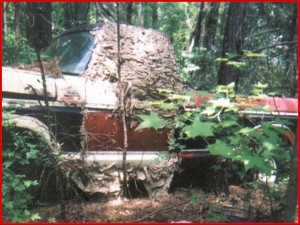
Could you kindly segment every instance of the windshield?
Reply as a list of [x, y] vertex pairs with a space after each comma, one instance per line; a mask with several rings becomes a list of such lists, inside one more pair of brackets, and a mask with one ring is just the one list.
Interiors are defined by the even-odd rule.
[[52, 59], [56, 57], [59, 61], [59, 66], [62, 73], [69, 74], [80, 74], [85, 70], [91, 56], [94, 45], [94, 36], [87, 32], [79, 32], [75, 33], [72, 33], [58, 38], [54, 40], [44, 53], [48, 57]]

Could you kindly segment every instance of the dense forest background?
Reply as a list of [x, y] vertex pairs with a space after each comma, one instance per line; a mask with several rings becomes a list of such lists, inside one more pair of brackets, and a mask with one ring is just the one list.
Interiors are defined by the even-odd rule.
[[[269, 85], [268, 91], [281, 96], [297, 97], [298, 87], [297, 49], [298, 45], [298, 16], [297, 3], [228, 3], [204, 2], [160, 3], [156, 2], [150, 3], [120, 3], [121, 22], [134, 25], [160, 30], [170, 36], [175, 52], [182, 79], [187, 89], [210, 90], [218, 84], [236, 83], [236, 91], [240, 93], [249, 93], [252, 84], [259, 82]], [[97, 2], [75, 3], [60, 3], [56, 2], [48, 3], [29, 3], [4, 2], [2, 6], [2, 18], [3, 64], [8, 65], [29, 63], [36, 58], [32, 47], [40, 49], [47, 47], [52, 39], [65, 30], [76, 25], [90, 23], [97, 23], [103, 21], [116, 21], [116, 3], [101, 3]], [[34, 21], [34, 14], [39, 19]]]

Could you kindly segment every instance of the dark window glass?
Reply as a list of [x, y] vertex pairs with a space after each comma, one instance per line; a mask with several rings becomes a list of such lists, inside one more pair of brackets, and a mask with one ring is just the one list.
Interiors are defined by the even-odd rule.
[[69, 74], [79, 74], [83, 72], [86, 68], [91, 56], [94, 45], [94, 36], [87, 32], [79, 32], [77, 33], [72, 33], [58, 38], [54, 40], [44, 53], [48, 57], [52, 59], [56, 57], [59, 61], [59, 65], [62, 73]]

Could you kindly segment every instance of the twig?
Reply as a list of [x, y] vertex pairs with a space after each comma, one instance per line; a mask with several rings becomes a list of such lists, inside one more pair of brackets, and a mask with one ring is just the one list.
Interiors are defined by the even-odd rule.
[[179, 203], [180, 204], [170, 206], [160, 209], [157, 210], [152, 213], [145, 216], [133, 222], [140, 222], [162, 211], [164, 211], [175, 208], [179, 206], [190, 202], [190, 200], [186, 200], [186, 201]]

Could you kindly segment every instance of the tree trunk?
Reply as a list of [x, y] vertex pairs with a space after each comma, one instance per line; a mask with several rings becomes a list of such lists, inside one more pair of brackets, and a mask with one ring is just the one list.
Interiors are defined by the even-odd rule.
[[197, 23], [195, 28], [190, 39], [189, 51], [192, 51], [192, 49], [200, 46], [203, 41], [203, 39], [205, 32], [205, 17], [208, 3], [202, 2], [200, 5], [199, 13]]
[[[242, 53], [242, 48], [244, 40], [245, 34], [245, 27], [247, 8], [248, 3], [230, 3], [229, 6], [227, 18], [225, 28], [223, 43], [223, 48], [222, 57], [226, 57], [226, 53], [231, 53], [241, 55]], [[235, 82], [235, 89], [237, 92], [239, 78], [240, 76], [240, 70], [232, 66], [228, 66], [225, 62], [221, 62], [218, 77], [218, 85], [227, 85], [230, 83]], [[235, 61], [239, 60], [236, 57]]]
[[139, 26], [143, 26], [144, 24], [143, 9], [143, 3], [138, 3], [138, 10], [137, 21], [137, 25]]
[[297, 208], [298, 198], [298, 127], [297, 127], [295, 143], [294, 144], [293, 153], [291, 159], [291, 165], [289, 177], [289, 181], [287, 190], [287, 194], [285, 206], [285, 210], [283, 216], [283, 222], [295, 222], [295, 216]]
[[73, 17], [72, 13], [73, 9], [72, 11], [72, 3], [64, 3], [63, 7], [64, 9], [64, 28], [68, 29], [69, 28], [72, 26], [72, 15]]
[[151, 3], [152, 9], [152, 28], [156, 29], [157, 28], [158, 16], [158, 7], [157, 2], [153, 2], [155, 3]]
[[50, 44], [52, 37], [52, 19], [51, 15], [52, 11], [51, 3], [31, 3], [27, 2], [27, 10], [28, 18], [27, 31], [27, 35], [29, 42], [30, 46], [34, 48], [35, 49], [40, 50], [46, 47]]
[[14, 3], [15, 14], [14, 16], [15, 26], [15, 30], [16, 40], [18, 40], [20, 36], [20, 3]]
[[206, 28], [206, 33], [204, 39], [204, 48], [205, 46], [207, 50], [210, 50], [212, 46], [215, 42], [215, 38], [216, 34], [219, 11], [219, 9], [220, 3], [210, 3], [210, 10], [207, 17]]
[[[293, 76], [294, 84], [294, 86], [291, 92], [292, 92], [292, 97], [295, 97], [297, 92], [298, 92], [298, 84], [297, 80], [298, 74], [297, 68], [293, 69], [293, 67], [297, 67], [297, 48], [295, 48], [293, 44], [289, 44], [291, 45], [288, 45], [288, 50], [286, 53], [286, 63], [285, 72], [284, 74], [288, 83], [289, 77]], [[294, 9], [292, 15], [287, 18], [288, 19], [287, 24], [289, 24], [287, 34], [284, 40], [282, 41], [291, 42], [297, 40], [297, 14], [298, 16], [297, 10], [298, 12], [297, 7], [294, 7]]]
[[128, 24], [132, 24], [132, 14], [133, 6], [133, 2], [129, 2], [128, 4], [127, 2], [127, 19], [126, 20]]
[[5, 38], [7, 30], [7, 23], [6, 19], [7, 21], [6, 14], [6, 6], [8, 3], [3, 2], [2, 5], [2, 46], [4, 46]]

